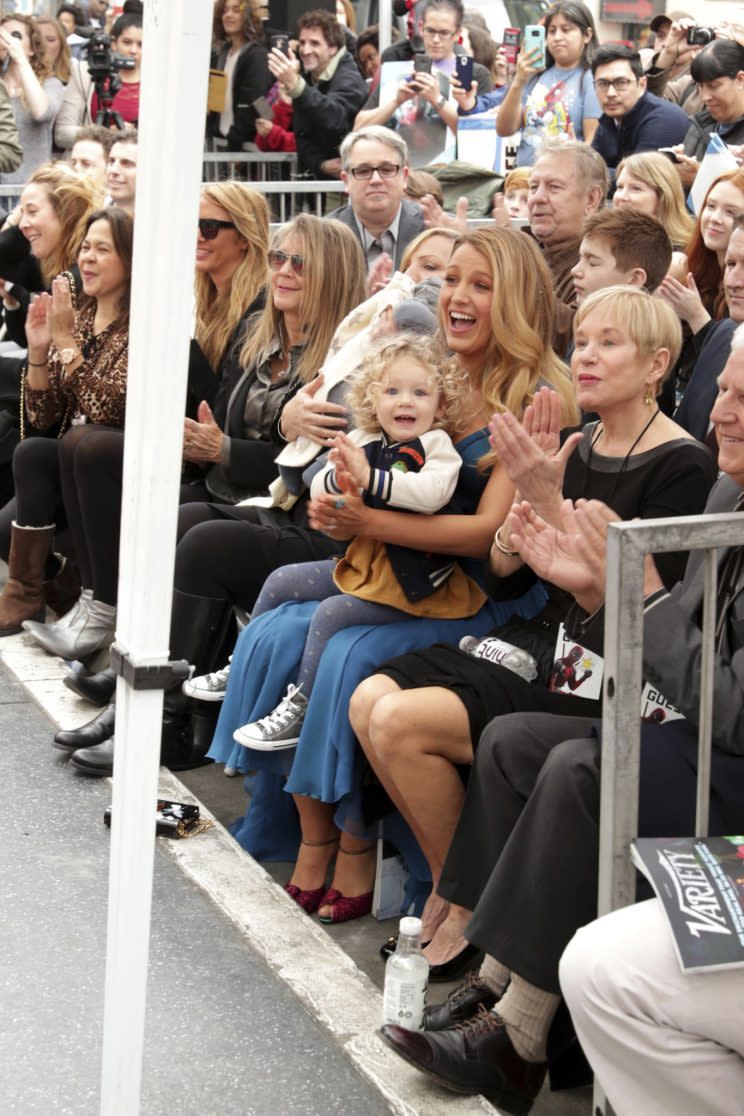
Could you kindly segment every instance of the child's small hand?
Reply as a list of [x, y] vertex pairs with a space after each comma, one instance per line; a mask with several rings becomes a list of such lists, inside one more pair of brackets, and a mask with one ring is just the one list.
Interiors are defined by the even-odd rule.
[[334, 467], [342, 469], [350, 475], [355, 485], [366, 490], [369, 483], [370, 467], [366, 456], [362, 449], [357, 446], [343, 433], [336, 437], [331, 455], [334, 463]]

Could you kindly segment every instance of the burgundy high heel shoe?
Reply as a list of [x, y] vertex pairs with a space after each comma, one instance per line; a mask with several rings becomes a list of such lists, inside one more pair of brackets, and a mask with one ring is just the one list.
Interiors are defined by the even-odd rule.
[[[314, 914], [324, 899], [328, 891], [327, 886], [323, 883], [319, 888], [308, 890], [301, 889], [291, 882], [287, 882], [283, 886], [288, 895], [308, 914]], [[302, 839], [301, 844], [310, 847], [324, 847], [339, 843], [340, 837], [336, 836], [326, 841], [310, 841]]]
[[[352, 920], [369, 914], [372, 908], [373, 890], [353, 897], [344, 896], [337, 889], [330, 887], [319, 902], [318, 907], [327, 906], [331, 907], [331, 914], [325, 916], [319, 915], [319, 921], [325, 924], [335, 924]], [[374, 842], [365, 848], [357, 850], [347, 850], [339, 847], [339, 853], [349, 856], [356, 856], [368, 853], [375, 849], [378, 843]]]

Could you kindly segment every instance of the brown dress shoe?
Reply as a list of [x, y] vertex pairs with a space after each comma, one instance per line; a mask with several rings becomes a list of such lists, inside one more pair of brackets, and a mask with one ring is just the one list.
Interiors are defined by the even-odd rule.
[[413, 1032], [396, 1025], [384, 1025], [379, 1034], [400, 1056], [450, 1090], [467, 1095], [482, 1094], [511, 1116], [523, 1116], [528, 1113], [545, 1077], [548, 1063], [530, 1063], [521, 1058], [516, 1051], [499, 1016], [481, 1007], [476, 1015], [467, 1022], [449, 1030], [436, 1032]]

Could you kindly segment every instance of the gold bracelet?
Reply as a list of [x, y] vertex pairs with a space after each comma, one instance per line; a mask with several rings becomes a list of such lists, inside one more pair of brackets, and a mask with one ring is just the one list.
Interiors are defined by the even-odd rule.
[[500, 538], [500, 534], [501, 526], [496, 532], [494, 537], [493, 544], [503, 555], [510, 557], [518, 556], [518, 550], [511, 549], [504, 545]]

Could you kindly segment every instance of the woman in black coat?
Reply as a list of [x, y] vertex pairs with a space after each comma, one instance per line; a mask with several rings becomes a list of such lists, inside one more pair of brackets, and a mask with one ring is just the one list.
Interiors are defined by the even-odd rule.
[[272, 85], [274, 80], [267, 67], [267, 50], [261, 42], [262, 34], [261, 26], [250, 5], [239, 0], [217, 0], [215, 6], [213, 32], [215, 46], [211, 62], [212, 69], [224, 72], [226, 77], [225, 102], [222, 112], [209, 112], [207, 120], [207, 134], [212, 137], [226, 138], [228, 151], [239, 151], [245, 142], [254, 142], [256, 113], [252, 106], [253, 101], [265, 95]]

